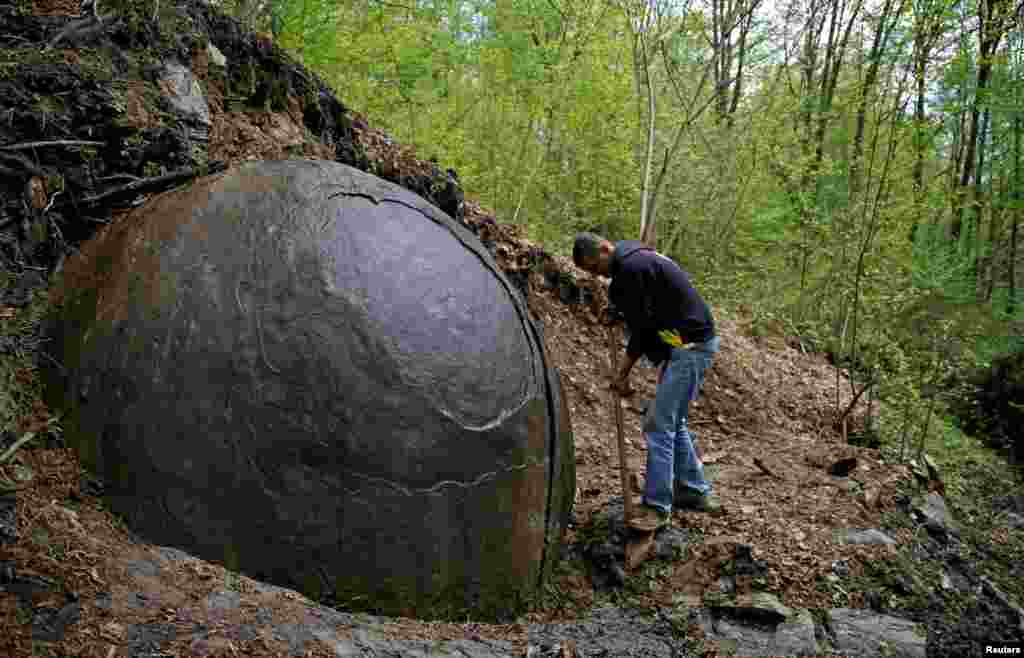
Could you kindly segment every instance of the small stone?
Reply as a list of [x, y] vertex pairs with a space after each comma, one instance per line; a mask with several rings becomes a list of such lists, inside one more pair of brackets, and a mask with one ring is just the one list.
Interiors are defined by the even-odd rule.
[[612, 584], [617, 587], [621, 587], [625, 585], [626, 581], [626, 574], [624, 568], [618, 562], [612, 564], [609, 573]]
[[840, 577], [847, 577], [850, 572], [849, 563], [845, 560], [837, 560], [832, 562], [831, 567], [832, 573]]
[[858, 461], [856, 457], [842, 459], [834, 463], [828, 468], [828, 472], [832, 475], [836, 476], [845, 477], [851, 472], [856, 469]]
[[689, 535], [685, 530], [672, 527], [664, 530], [656, 534], [654, 541], [654, 555], [657, 559], [668, 560], [677, 559], [684, 550], [689, 540]]
[[897, 575], [893, 578], [894, 584], [894, 589], [901, 594], [906, 595], [912, 594], [914, 590], [913, 583], [905, 576], [901, 575]]
[[931, 492], [921, 501], [914, 506], [915, 511], [927, 527], [929, 521], [933, 525], [955, 533], [957, 529], [952, 515], [948, 509], [944, 499], [938, 492]]
[[226, 56], [212, 43], [208, 43], [207, 50], [210, 63], [220, 67], [226, 67]]
[[840, 544], [868, 545], [875, 544], [885, 544], [892, 545], [897, 544], [895, 540], [879, 530], [875, 529], [853, 529], [849, 528], [837, 530], [834, 535], [834, 540]]

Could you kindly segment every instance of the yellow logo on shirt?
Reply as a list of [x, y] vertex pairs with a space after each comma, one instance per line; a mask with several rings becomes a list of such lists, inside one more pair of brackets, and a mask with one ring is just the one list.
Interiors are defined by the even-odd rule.
[[667, 344], [672, 347], [676, 348], [685, 346], [680, 336], [676, 330], [660, 330], [658, 333], [659, 337]]

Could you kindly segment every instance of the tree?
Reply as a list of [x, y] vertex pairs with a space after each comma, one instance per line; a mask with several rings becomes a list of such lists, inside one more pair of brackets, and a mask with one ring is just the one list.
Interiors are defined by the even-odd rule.
[[[973, 176], [975, 181], [979, 180], [981, 160], [976, 157], [980, 125], [981, 109], [987, 102], [988, 84], [992, 73], [993, 61], [999, 42], [1014, 16], [1015, 11], [1012, 0], [979, 0], [977, 17], [978, 23], [978, 52], [977, 75], [974, 97], [971, 107], [969, 133], [966, 140], [959, 181], [952, 200], [954, 205], [951, 232], [953, 243], [959, 240], [962, 229], [965, 199]], [[974, 199], [975, 217], [980, 221], [981, 214], [980, 199], [976, 193]]]

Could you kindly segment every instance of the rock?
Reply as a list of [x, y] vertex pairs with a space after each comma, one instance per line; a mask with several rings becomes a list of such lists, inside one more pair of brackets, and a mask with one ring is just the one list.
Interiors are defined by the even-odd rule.
[[716, 642], [736, 656], [812, 656], [821, 653], [815, 634], [815, 623], [809, 611], [802, 609], [791, 611], [789, 617], [770, 622], [763, 619], [753, 620], [748, 617], [736, 615], [731, 609], [713, 609], [697, 617], [708, 639]]
[[849, 528], [837, 530], [834, 535], [835, 542], [841, 544], [865, 545], [876, 544], [884, 544], [895, 545], [896, 541], [880, 530], [874, 529], [856, 529]]
[[982, 585], [983, 591], [997, 600], [1018, 618], [1020, 632], [1024, 634], [1024, 610], [1011, 601], [1008, 596], [997, 587], [991, 580], [982, 575], [979, 579]]
[[79, 602], [71, 602], [58, 609], [52, 608], [37, 608], [32, 618], [32, 636], [33, 640], [44, 642], [61, 642], [68, 628], [78, 622], [80, 618], [81, 606]]
[[16, 542], [19, 538], [17, 527], [16, 502], [16, 496], [12, 494], [0, 496], [0, 546]]
[[771, 611], [786, 618], [792, 615], [793, 611], [789, 608], [781, 603], [776, 596], [770, 593], [761, 591], [756, 591], [751, 594], [752, 599], [751, 606], [766, 611]]
[[815, 622], [809, 610], [799, 609], [787, 621], [777, 627], [772, 647], [774, 655], [795, 656], [809, 656], [818, 655], [820, 649], [815, 636]]
[[831, 567], [832, 573], [840, 577], [846, 577], [849, 575], [850, 571], [849, 563], [845, 560], [837, 560], [832, 562]]
[[189, 68], [175, 62], [165, 63], [161, 76], [160, 86], [173, 111], [190, 121], [191, 131], [191, 137], [205, 142], [208, 138], [212, 121], [207, 101], [201, 86], [195, 76]]
[[654, 547], [653, 552], [655, 558], [665, 560], [672, 560], [679, 559], [685, 550], [690, 540], [690, 536], [687, 530], [673, 527], [661, 531], [655, 535]]
[[1013, 512], [1006, 512], [1005, 515], [1007, 526], [1012, 529], [1024, 529], [1024, 516]]
[[851, 457], [838, 460], [830, 465], [827, 470], [830, 475], [841, 477], [844, 477], [856, 469], [858, 462], [857, 457]]
[[222, 68], [226, 68], [227, 61], [225, 56], [212, 42], [207, 44], [207, 50], [210, 63]]
[[207, 607], [212, 610], [232, 610], [237, 608], [241, 601], [241, 597], [238, 592], [229, 590], [218, 590], [208, 595], [205, 602]]
[[957, 534], [958, 529], [952, 515], [946, 505], [944, 498], [938, 492], [932, 492], [914, 506], [914, 510], [925, 525], [931, 529], [950, 532]]
[[509, 604], [531, 594], [557, 559], [575, 488], [575, 462], [566, 400], [524, 303], [472, 234], [409, 191], [336, 162], [295, 160], [250, 163], [153, 199], [70, 257], [54, 286], [48, 334], [47, 398], [52, 409], [64, 409], [66, 441], [106, 484], [106, 502], [151, 543], [170, 544], [255, 577], [341, 602], [369, 601], [382, 612], [431, 616], [439, 608], [473, 610], [480, 618], [504, 615]]
[[627, 610], [606, 606], [591, 610], [587, 617], [571, 622], [531, 625], [528, 629], [528, 643], [535, 648], [548, 647], [571, 640], [575, 643], [577, 656], [625, 656], [649, 658], [666, 658], [691, 655], [685, 651], [686, 638], [677, 638], [670, 623], [662, 615], [652, 618], [634, 610]]
[[767, 562], [760, 560], [754, 560], [752, 554], [752, 546], [748, 544], [737, 544], [735, 548], [734, 561], [735, 571], [737, 575], [747, 575], [756, 578], [766, 576], [768, 571]]
[[793, 614], [793, 610], [784, 605], [771, 593], [763, 591], [755, 591], [746, 595], [738, 594], [724, 602], [716, 603], [708, 606], [716, 613], [720, 615], [724, 614], [734, 619], [754, 622], [761, 624], [777, 625]]
[[915, 588], [913, 581], [905, 575], [899, 574], [893, 575], [893, 589], [897, 592], [903, 595], [910, 595], [914, 592]]
[[918, 634], [913, 621], [860, 609], [833, 609], [828, 612], [829, 620], [828, 624], [834, 641], [834, 651], [850, 658], [864, 658], [882, 656], [893, 658], [925, 658], [926, 638]]

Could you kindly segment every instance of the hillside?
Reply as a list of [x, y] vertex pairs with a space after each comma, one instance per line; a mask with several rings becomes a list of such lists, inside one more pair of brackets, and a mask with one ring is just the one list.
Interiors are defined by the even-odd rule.
[[[0, 620], [0, 655], [124, 656], [209, 655], [651, 655], [768, 655], [786, 645], [822, 655], [873, 655], [883, 644], [897, 655], [960, 656], [977, 650], [983, 640], [1024, 642], [1021, 559], [1024, 552], [1024, 497], [1009, 496], [996, 460], [978, 458], [962, 468], [959, 488], [947, 487], [939, 474], [897, 463], [879, 451], [850, 445], [831, 419], [850, 402], [850, 386], [823, 355], [805, 353], [780, 334], [754, 338], [745, 311], [714, 306], [723, 343], [690, 422], [728, 514], [720, 518], [677, 513], [668, 549], [619, 582], [609, 515], [620, 492], [612, 403], [607, 389], [608, 337], [597, 319], [606, 302], [606, 285], [503, 223], [459, 188], [457, 174], [427, 162], [349, 109], [315, 76], [292, 62], [279, 48], [201, 3], [161, 3], [154, 21], [131, 3], [108, 3], [102, 20], [59, 0], [0, 4], [0, 174], [0, 239], [4, 284], [0, 297], [1, 402], [12, 418], [0, 441], [0, 454], [29, 432], [37, 435], [0, 468], [14, 490], [0, 498]], [[89, 476], [61, 443], [59, 425], [40, 398], [34, 361], [49, 279], [71, 251], [98, 228], [115, 222], [150, 196], [247, 159], [333, 158], [398, 183], [428, 198], [476, 233], [512, 281], [519, 285], [543, 331], [549, 357], [561, 372], [576, 442], [577, 498], [562, 565], [527, 615], [498, 624], [417, 621], [340, 612], [135, 536], [101, 501], [102, 483]], [[641, 363], [632, 376], [637, 393], [626, 402], [627, 457], [634, 474], [643, 473], [642, 404], [654, 395], [655, 371]], [[867, 408], [860, 404], [850, 426], [860, 426]]]

